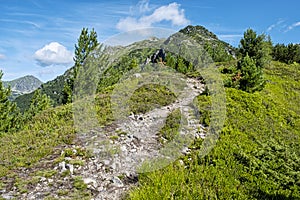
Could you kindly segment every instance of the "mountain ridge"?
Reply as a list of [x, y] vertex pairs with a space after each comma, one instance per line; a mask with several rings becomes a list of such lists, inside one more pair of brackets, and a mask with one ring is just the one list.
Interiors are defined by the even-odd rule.
[[[190, 37], [203, 46], [204, 50], [210, 55], [213, 61], [218, 62], [227, 61], [233, 59], [236, 55], [234, 47], [227, 43], [221, 40], [213, 33], [204, 27], [199, 25], [195, 26], [190, 25], [186, 27], [171, 35], [167, 38], [155, 38], [155, 37], [133, 43], [126, 46], [115, 46], [117, 47], [110, 46], [108, 47], [109, 51], [107, 52], [121, 55], [127, 51], [134, 50], [136, 46], [144, 47], [147, 46], [151, 46], [151, 48], [157, 46], [162, 40], [167, 41], [172, 38], [176, 37], [176, 34], [181, 33], [186, 35]], [[47, 94], [54, 102], [54, 106], [61, 105], [63, 102], [64, 95], [63, 92], [63, 87], [65, 82], [72, 74], [74, 67], [70, 67], [63, 75], [58, 76], [53, 80], [47, 82], [41, 85], [41, 89], [42, 93]], [[146, 60], [147, 56], [151, 56], [157, 49], [150, 49], [148, 48], [138, 52], [129, 52], [129, 59], [137, 59], [138, 63], [142, 63]], [[24, 111], [29, 107], [31, 98], [33, 97], [33, 93], [22, 95], [15, 100], [19, 108]], [[143, 52], [141, 56], [140, 52]]]
[[43, 82], [39, 80], [39, 79], [32, 75], [27, 75], [10, 81], [3, 81], [3, 84], [6, 88], [10, 86], [12, 94], [11, 93], [10, 100], [14, 100], [16, 98], [21, 95], [30, 93], [34, 91], [40, 87], [43, 83]]

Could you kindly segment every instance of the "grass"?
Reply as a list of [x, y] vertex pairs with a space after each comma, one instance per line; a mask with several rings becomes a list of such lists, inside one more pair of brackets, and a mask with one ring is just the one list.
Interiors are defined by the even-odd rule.
[[[194, 142], [191, 155], [180, 157], [184, 162], [184, 167], [177, 162], [161, 170], [140, 175], [139, 186], [130, 191], [128, 199], [248, 199], [300, 199], [300, 193], [300, 114], [299, 104], [300, 88], [300, 65], [286, 65], [274, 61], [265, 71], [267, 84], [263, 91], [251, 94], [231, 88], [226, 88], [226, 96], [227, 116], [225, 124], [217, 144], [211, 152], [204, 157], [198, 157], [202, 144], [201, 140]], [[198, 106], [208, 105], [209, 97], [201, 95], [198, 99]]]
[[26, 167], [30, 166], [38, 161], [42, 158], [52, 153], [55, 146], [62, 144], [68, 144], [72, 143], [75, 135], [75, 131], [73, 127], [72, 121], [71, 106], [67, 105], [68, 106], [53, 108], [48, 110], [35, 117], [30, 123], [25, 126], [24, 130], [14, 133], [5, 135], [1, 137], [0, 144], [1, 151], [0, 155], [0, 159], [2, 162], [0, 169], [0, 175], [4, 176], [4, 175], [8, 174], [10, 170], [16, 167]]
[[180, 126], [181, 120], [181, 114], [180, 109], [176, 109], [170, 113], [166, 119], [165, 125], [163, 126], [159, 132], [159, 135], [165, 139], [169, 141], [173, 140], [176, 136], [177, 135], [179, 134], [178, 130]]
[[159, 106], [164, 106], [169, 104], [175, 101], [177, 99], [176, 98], [175, 94], [166, 87], [164, 86], [152, 84], [148, 84], [141, 87], [136, 90], [133, 94], [129, 101], [130, 109], [133, 113], [137, 114], [138, 113], [145, 113]]
[[[139, 181], [139, 187], [132, 189], [128, 195], [128, 199], [295, 199], [300, 198], [300, 139], [300, 109], [299, 105], [300, 87], [300, 65], [288, 65], [276, 62], [272, 62], [265, 70], [267, 84], [264, 90], [251, 94], [231, 88], [226, 89], [227, 120], [216, 146], [209, 154], [202, 158], [198, 157], [202, 143], [201, 138], [193, 143], [191, 154], [179, 158], [184, 162], [184, 166], [178, 161], [161, 170], [149, 173], [141, 174]], [[76, 131], [73, 126], [72, 104], [46, 110], [33, 118], [22, 131], [1, 136], [0, 143], [0, 187], [5, 187], [2, 177], [11, 177], [16, 178], [16, 184], [20, 192], [27, 192], [26, 183], [12, 172], [19, 167], [32, 167], [41, 159], [48, 155], [52, 154], [57, 146], [65, 144], [72, 144], [76, 135]], [[165, 105], [174, 101], [175, 96], [164, 87], [152, 85], [143, 87], [136, 91], [131, 98], [132, 104], [131, 110], [136, 113], [148, 111], [153, 104]], [[112, 88], [97, 95], [95, 108], [98, 114], [99, 123], [104, 126], [110, 124], [113, 120], [110, 99]], [[74, 190], [68, 192], [68, 196], [74, 199], [78, 198], [89, 199], [91, 195], [80, 177], [75, 177], [73, 181]], [[170, 141], [176, 133], [179, 113], [174, 112], [167, 120], [166, 126], [161, 130], [161, 134]], [[197, 98], [197, 104], [201, 115], [200, 120], [202, 124], [209, 125], [209, 96], [202, 95]], [[75, 152], [68, 148], [57, 162], [65, 157], [88, 156], [88, 152], [78, 148]], [[40, 171], [43, 176], [53, 176], [51, 170]], [[120, 149], [108, 149], [111, 154], [117, 153]], [[84, 164], [79, 160], [75, 159], [73, 164]], [[59, 191], [60, 195], [65, 196], [66, 191]], [[144, 98], [149, 106], [143, 106]], [[127, 135], [121, 132], [117, 135]]]
[[87, 189], [87, 184], [85, 184], [81, 176], [76, 176], [75, 178], [74, 176], [73, 183], [74, 187], [78, 190], [83, 190]]

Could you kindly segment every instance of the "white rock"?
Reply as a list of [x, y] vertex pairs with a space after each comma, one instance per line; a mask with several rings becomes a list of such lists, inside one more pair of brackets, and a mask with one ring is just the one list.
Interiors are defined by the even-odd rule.
[[121, 180], [117, 177], [116, 176], [112, 178], [111, 181], [112, 182], [114, 186], [119, 187], [123, 187], [124, 185]]
[[69, 161], [73, 159], [69, 157], [65, 157], [64, 160]]
[[123, 152], [126, 152], [127, 150], [126, 146], [122, 145], [124, 146], [121, 146], [120, 150]]
[[84, 178], [83, 180], [85, 184], [90, 185], [91, 185], [95, 188], [99, 186], [98, 185], [95, 179], [89, 178]]
[[69, 169], [71, 174], [75, 173], [74, 172], [74, 166], [71, 164], [66, 164], [66, 167]]
[[67, 170], [66, 167], [65, 161], [61, 161], [63, 162], [59, 163], [59, 167], [60, 167], [62, 172]]
[[110, 161], [108, 160], [103, 160], [104, 165], [109, 165]]

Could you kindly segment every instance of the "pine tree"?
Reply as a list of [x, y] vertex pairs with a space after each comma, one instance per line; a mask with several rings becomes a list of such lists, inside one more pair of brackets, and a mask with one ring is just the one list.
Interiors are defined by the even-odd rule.
[[246, 54], [246, 56], [242, 58], [238, 65], [240, 70], [241, 78], [239, 81], [239, 88], [243, 90], [249, 92], [259, 91], [259, 90], [263, 89], [265, 82], [263, 76], [262, 69], [256, 65], [255, 61]]
[[239, 51], [242, 57], [242, 58], [238, 63], [238, 67], [237, 67], [239, 75], [241, 75], [241, 78], [237, 80], [239, 83], [239, 88], [243, 90], [248, 92], [252, 92], [263, 89], [265, 82], [263, 76], [263, 69], [270, 61], [272, 43], [270, 38], [266, 39], [265, 35], [257, 35], [256, 32], [251, 29], [249, 29], [244, 33], [244, 37], [240, 41]]
[[11, 92], [10, 87], [5, 89], [1, 80], [3, 75], [2, 71], [0, 71], [0, 123], [0, 135], [9, 131], [17, 129], [19, 125], [19, 112], [17, 108], [15, 103], [10, 102], [8, 98], [10, 96]]
[[167, 66], [175, 69], [176, 65], [176, 61], [174, 57], [169, 53], [168, 53], [166, 57], [166, 64]]
[[34, 92], [34, 95], [31, 101], [31, 103], [29, 109], [26, 111], [25, 116], [25, 120], [29, 120], [34, 116], [41, 112], [41, 111], [45, 110], [50, 107], [51, 107], [51, 99], [46, 94], [42, 94], [40, 89], [39, 89]]
[[78, 44], [75, 44], [75, 58], [74, 56], [75, 65], [76, 67], [83, 66], [84, 64], [85, 59], [87, 58], [91, 51], [93, 51], [99, 44], [97, 40], [97, 34], [94, 29], [92, 29], [89, 34], [88, 28], [83, 28], [81, 32], [80, 36], [78, 40]]
[[270, 57], [272, 44], [270, 38], [266, 39], [266, 37], [264, 34], [258, 35], [257, 34], [254, 30], [250, 29], [249, 29], [244, 32], [244, 37], [241, 39], [239, 47], [239, 51], [244, 58], [247, 55], [255, 61], [257, 66], [261, 68], [263, 68], [270, 62], [271, 56]]
[[72, 100], [72, 93], [75, 79], [76, 79], [79, 68], [84, 66], [84, 63], [87, 58], [93, 50], [95, 50], [99, 43], [97, 39], [97, 34], [93, 28], [89, 33], [88, 28], [83, 28], [79, 37], [78, 42], [75, 46], [75, 55], [74, 59], [75, 65], [72, 72], [71, 77], [69, 77], [66, 81], [64, 85], [63, 94], [64, 98], [63, 99], [63, 103], [70, 103]]
[[182, 57], [181, 59], [180, 55], [177, 59], [177, 65], [176, 63], [177, 68], [176, 68], [178, 72], [182, 73], [186, 73], [187, 72], [187, 68], [185, 63], [183, 59]]

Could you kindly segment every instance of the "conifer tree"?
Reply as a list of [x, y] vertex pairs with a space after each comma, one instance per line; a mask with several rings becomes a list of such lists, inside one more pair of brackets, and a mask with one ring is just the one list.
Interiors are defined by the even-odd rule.
[[177, 59], [177, 65], [176, 63], [177, 67], [177, 71], [181, 73], [186, 73], [187, 72], [187, 68], [185, 63], [183, 59], [182, 57], [181, 59], [180, 55]]
[[0, 123], [0, 135], [6, 132], [8, 132], [17, 128], [19, 124], [18, 125], [19, 117], [19, 113], [15, 103], [10, 102], [8, 98], [10, 96], [11, 92], [10, 87], [5, 89], [1, 80], [3, 75], [2, 71], [0, 71]]
[[166, 64], [167, 66], [175, 69], [176, 65], [176, 61], [174, 57], [169, 53], [168, 53], [166, 57]]
[[63, 99], [63, 103], [70, 103], [72, 100], [72, 94], [74, 83], [75, 80], [80, 67], [84, 66], [84, 63], [86, 59], [90, 54], [93, 50], [95, 50], [99, 43], [97, 39], [97, 34], [93, 28], [89, 33], [88, 28], [83, 28], [79, 37], [78, 42], [75, 46], [75, 55], [74, 59], [75, 65], [72, 72], [71, 77], [69, 77], [66, 81], [64, 85], [63, 94], [64, 95]]
[[252, 92], [257, 91], [263, 89], [265, 82], [263, 76], [263, 69], [270, 61], [271, 48], [272, 44], [270, 38], [266, 39], [265, 35], [257, 35], [256, 32], [251, 29], [249, 29], [244, 33], [244, 37], [240, 41], [239, 51], [242, 57], [242, 58], [238, 63], [238, 74], [241, 75], [241, 78], [237, 80], [239, 83], [239, 88], [243, 90], [248, 92]]
[[240, 72], [242, 76], [240, 80], [239, 87], [243, 90], [249, 92], [259, 91], [259, 90], [263, 89], [264, 84], [265, 82], [263, 76], [262, 69], [256, 65], [255, 61], [246, 54], [246, 56], [242, 58], [242, 59], [239, 64]]
[[34, 92], [34, 95], [31, 101], [30, 107], [29, 108], [25, 114], [26, 118], [25, 120], [29, 120], [30, 119], [34, 116], [42, 111], [47, 109], [47, 108], [51, 107], [51, 99], [46, 94], [42, 94], [40, 89], [39, 89]]
[[244, 37], [241, 39], [239, 49], [240, 54], [241, 53], [242, 57], [244, 57], [247, 55], [251, 58], [256, 62], [257, 67], [263, 68], [270, 62], [271, 56], [270, 57], [271, 51], [271, 46], [272, 44], [269, 37], [267, 41], [265, 34], [257, 35], [257, 34], [254, 30], [250, 29], [249, 29], [244, 32]]

